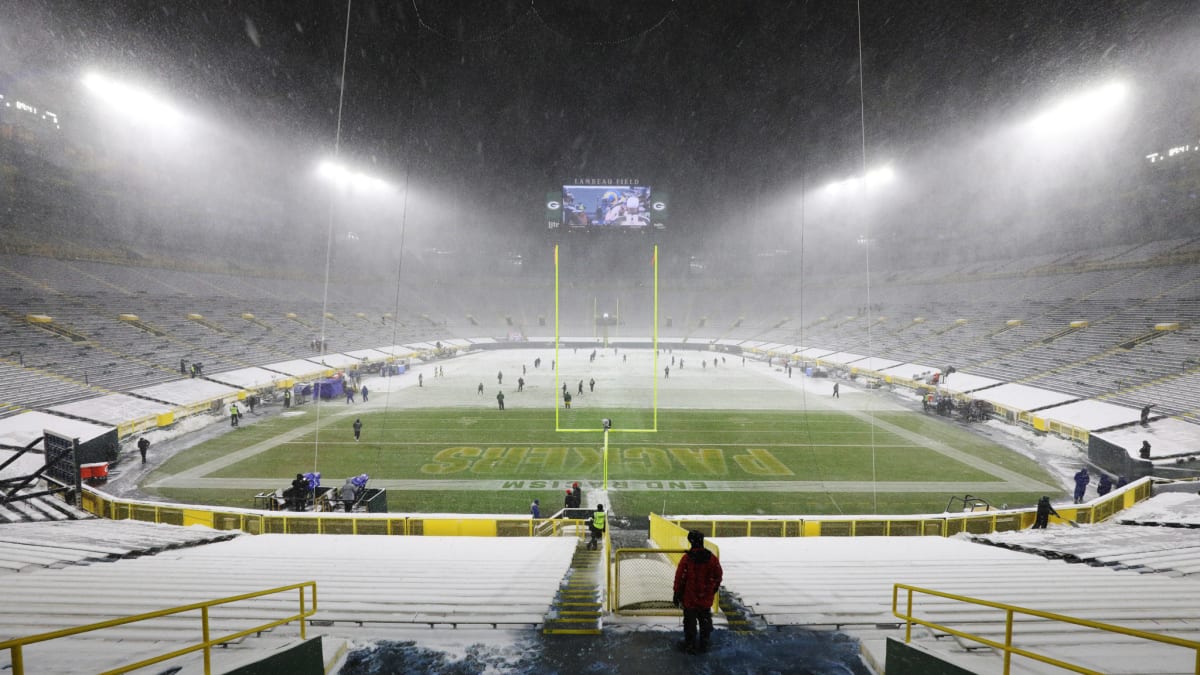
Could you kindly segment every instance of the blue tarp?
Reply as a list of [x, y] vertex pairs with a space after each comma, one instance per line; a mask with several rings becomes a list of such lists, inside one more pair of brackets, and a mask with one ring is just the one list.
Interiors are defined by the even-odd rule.
[[344, 392], [343, 385], [343, 380], [333, 378], [314, 382], [314, 396], [318, 396], [322, 399], [327, 399], [342, 397]]

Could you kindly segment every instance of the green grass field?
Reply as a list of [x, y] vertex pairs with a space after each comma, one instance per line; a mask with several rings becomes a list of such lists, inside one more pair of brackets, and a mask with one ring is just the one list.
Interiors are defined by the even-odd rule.
[[[616, 430], [609, 436], [609, 508], [621, 515], [643, 516], [649, 512], [683, 514], [848, 514], [941, 512], [951, 496], [975, 495], [996, 504], [1030, 505], [1055, 482], [1034, 461], [943, 419], [912, 412], [875, 413], [690, 410], [659, 410], [656, 433], [620, 433], [620, 428], [651, 428], [653, 415], [646, 410], [594, 409], [560, 411], [560, 428], [597, 428], [601, 417], [612, 417]], [[149, 491], [177, 501], [249, 507], [255, 492], [286, 486], [297, 471], [321, 471], [324, 485], [337, 485], [350, 475], [370, 473], [372, 487], [387, 487], [389, 510], [406, 512], [525, 513], [532, 498], [541, 498], [545, 515], [561, 507], [564, 486], [577, 479], [592, 489], [600, 488], [603, 469], [602, 433], [555, 431], [555, 411], [546, 409], [495, 410], [436, 408], [362, 414], [363, 440], [355, 443], [350, 426], [354, 418], [339, 411], [316, 423], [316, 415], [271, 416], [181, 452], [148, 478]]]

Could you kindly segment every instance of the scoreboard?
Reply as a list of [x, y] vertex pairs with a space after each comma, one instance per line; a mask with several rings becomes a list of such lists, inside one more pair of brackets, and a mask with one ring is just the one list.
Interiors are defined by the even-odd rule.
[[545, 207], [545, 219], [548, 229], [562, 229], [570, 231], [658, 231], [665, 230], [669, 212], [669, 201], [666, 193], [636, 179], [578, 178], [556, 190], [546, 192]]

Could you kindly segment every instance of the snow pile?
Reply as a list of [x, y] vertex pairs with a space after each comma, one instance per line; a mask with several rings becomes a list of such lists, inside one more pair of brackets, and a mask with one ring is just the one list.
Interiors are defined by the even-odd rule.
[[1121, 522], [1146, 522], [1180, 524], [1200, 526], [1200, 494], [1172, 492], [1159, 494], [1130, 508], [1123, 511], [1117, 516]]

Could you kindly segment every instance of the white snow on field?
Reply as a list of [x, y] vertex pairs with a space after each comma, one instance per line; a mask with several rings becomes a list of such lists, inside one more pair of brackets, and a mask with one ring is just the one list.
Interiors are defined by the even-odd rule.
[[[371, 393], [369, 403], [346, 404], [343, 398], [321, 403], [321, 415], [347, 415], [369, 410], [424, 407], [496, 408], [495, 393], [504, 390], [508, 408], [555, 407], [562, 382], [570, 383], [576, 411], [594, 407], [648, 407], [653, 404], [654, 373], [658, 373], [658, 403], [661, 408], [864, 410], [911, 410], [914, 406], [900, 393], [861, 389], [846, 380], [839, 380], [840, 398], [832, 398], [833, 379], [805, 378], [797, 368], [790, 379], [784, 369], [760, 361], [725, 355], [724, 363], [713, 364], [719, 353], [680, 350], [660, 352], [657, 365], [650, 350], [598, 350], [595, 361], [589, 359], [591, 349], [562, 350], [558, 383], [550, 363], [556, 358], [553, 349], [517, 349], [472, 353], [442, 362], [414, 363], [407, 374], [388, 378], [368, 377], [364, 381]], [[738, 586], [738, 580], [771, 573], [767, 570], [737, 569], [796, 554], [789, 547], [802, 547], [811, 566], [824, 557], [832, 561], [892, 561], [891, 571], [943, 555], [932, 548], [947, 542], [925, 539], [873, 539], [815, 542], [742, 539], [717, 540], [728, 563], [730, 584]], [[460, 658], [481, 645], [498, 658], [495, 666], [518, 660], [528, 633], [504, 629], [430, 630], [412, 626], [347, 630], [343, 635], [363, 647], [375, 639], [412, 640], [425, 647]], [[982, 432], [1056, 465], [1056, 473], [1066, 472], [1083, 459], [1080, 448], [1067, 440], [1038, 435], [996, 421], [976, 427]], [[1184, 523], [1200, 522], [1200, 499], [1193, 494], [1162, 495], [1125, 512], [1123, 519]], [[495, 541], [466, 539], [451, 542], [455, 555], [438, 554], [437, 567], [441, 574], [470, 576], [465, 566], [457, 563], [496, 555]], [[772, 593], [779, 597], [811, 591], [811, 581], [798, 574], [794, 579], [776, 578]], [[952, 556], [955, 563], [972, 556], [988, 557], [1017, 555], [990, 548], [958, 545]], [[172, 429], [159, 431], [160, 438], [192, 432], [201, 423], [185, 420]], [[1037, 534], [1042, 541], [1070, 531], [1061, 525]], [[310, 402], [288, 413], [315, 417], [316, 406]], [[332, 610], [344, 594], [331, 591], [322, 604]], [[305, 547], [305, 538], [284, 538], [282, 546]], [[323, 589], [344, 582], [338, 574], [324, 580]], [[878, 610], [886, 618], [887, 593], [881, 592]], [[530, 598], [547, 603], [547, 589], [541, 589]], [[405, 556], [419, 556], [420, 547], [405, 546]], [[517, 377], [526, 379], [525, 391], [517, 393]], [[584, 382], [584, 396], [577, 395], [580, 379]], [[543, 360], [540, 368], [532, 367], [535, 357]], [[341, 540], [327, 537], [319, 541], [326, 544]], [[595, 392], [587, 385], [592, 378], [596, 379]], [[497, 372], [503, 372], [503, 384], [497, 383]], [[478, 384], [484, 383], [484, 394], [477, 394]]]
[[[493, 351], [479, 351], [449, 360], [412, 364], [407, 374], [388, 378], [372, 377], [364, 382], [370, 390], [370, 404], [398, 407], [487, 406], [495, 409], [497, 391], [504, 391], [506, 408], [550, 407], [560, 405], [558, 395], [564, 382], [573, 396], [572, 409], [592, 407], [654, 407], [654, 377], [658, 377], [658, 407], [681, 409], [812, 409], [897, 410], [901, 408], [884, 396], [860, 390], [840, 380], [840, 399], [832, 398], [833, 379], [804, 377], [800, 369], [794, 369], [791, 379], [779, 365], [768, 366], [766, 362], [706, 351], [661, 349], [656, 364], [652, 349], [597, 349], [595, 361], [590, 360], [591, 349], [560, 349], [557, 380], [552, 364], [556, 358], [553, 348], [518, 348]], [[518, 392], [518, 376], [525, 379], [524, 392]], [[434, 376], [437, 367], [443, 368], [444, 376]], [[483, 395], [476, 393], [480, 383], [484, 385]], [[594, 392], [588, 384], [593, 378], [596, 382]], [[532, 364], [540, 357], [540, 369]], [[344, 400], [329, 403], [345, 406]], [[581, 380], [584, 394], [578, 394]]]

